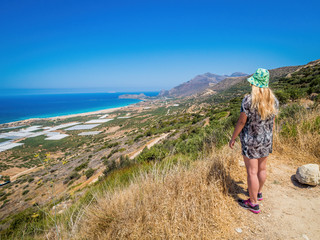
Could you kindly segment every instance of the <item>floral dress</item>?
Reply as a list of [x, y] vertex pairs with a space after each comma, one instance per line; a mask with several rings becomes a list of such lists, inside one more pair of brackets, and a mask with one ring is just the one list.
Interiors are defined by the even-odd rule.
[[[241, 108], [241, 112], [244, 112], [247, 116], [247, 121], [240, 134], [240, 138], [242, 149], [242, 154], [251, 159], [255, 159], [265, 157], [272, 153], [273, 133], [272, 134], [273, 126], [273, 120], [275, 116], [270, 117], [266, 120], [262, 120], [259, 113], [257, 109], [251, 109], [252, 97], [251, 95], [246, 95], [242, 101]], [[277, 110], [279, 107], [279, 103], [277, 99], [275, 99], [275, 103]]]

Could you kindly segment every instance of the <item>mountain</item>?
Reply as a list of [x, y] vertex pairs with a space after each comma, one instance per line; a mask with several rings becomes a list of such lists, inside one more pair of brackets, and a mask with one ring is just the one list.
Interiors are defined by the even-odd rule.
[[236, 72], [230, 75], [231, 76], [225, 75], [220, 75], [209, 73], [198, 75], [192, 79], [187, 82], [181, 84], [169, 90], [162, 90], [159, 94], [160, 97], [180, 97], [192, 95], [196, 93], [201, 92], [209, 87], [213, 86], [217, 84], [223, 80], [227, 78], [232, 78], [236, 77], [247, 76], [247, 74], [240, 72]]
[[[242, 75], [243, 76], [229, 77], [224, 79], [218, 83], [212, 86], [206, 88], [201, 92], [199, 92], [195, 95], [200, 96], [209, 96], [218, 92], [221, 92], [225, 90], [229, 89], [234, 86], [234, 87], [238, 88], [240, 87], [245, 88], [249, 88], [249, 86], [246, 81], [249, 76], [250, 75], [246, 76]], [[280, 78], [287, 77], [298, 70], [304, 66], [306, 66], [311, 63], [308, 63], [308, 64], [300, 66], [281, 67], [279, 68], [271, 69], [269, 70], [270, 76], [270, 83], [274, 82], [275, 81]]]
[[[298, 97], [302, 94], [309, 95], [307, 94], [313, 93], [318, 94], [320, 91], [320, 59], [308, 63], [304, 65], [282, 67], [269, 70], [270, 76], [270, 87], [276, 94], [279, 100], [283, 102], [287, 99], [294, 99]], [[248, 76], [244, 76], [240, 77], [226, 78], [213, 86], [211, 86], [200, 92], [191, 96], [197, 99], [201, 97], [208, 98], [213, 98], [214, 93], [215, 95], [214, 99], [223, 97], [224, 98], [230, 99], [250, 91], [250, 86], [246, 80]]]

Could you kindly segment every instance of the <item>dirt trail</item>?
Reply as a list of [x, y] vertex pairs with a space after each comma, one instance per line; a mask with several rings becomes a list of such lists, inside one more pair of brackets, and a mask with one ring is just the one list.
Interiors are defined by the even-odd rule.
[[141, 153], [145, 147], [146, 147], [150, 148], [161, 140], [167, 137], [170, 133], [163, 133], [162, 135], [156, 138], [151, 140], [146, 144], [141, 147], [137, 150], [133, 152], [132, 152], [129, 154], [128, 155], [130, 159], [133, 159]]
[[[170, 133], [163, 133], [162, 135], [156, 138], [151, 140], [147, 143], [145, 144], [137, 150], [132, 152], [129, 154], [128, 155], [130, 159], [133, 159], [142, 152], [145, 147], [146, 147], [150, 148], [161, 140], [167, 137]], [[99, 177], [103, 175], [103, 170], [106, 169], [102, 166], [101, 166], [99, 171], [84, 182], [80, 185], [72, 189], [70, 192], [74, 192], [85, 187], [86, 186], [91, 184], [97, 181]]]
[[42, 166], [38, 167], [34, 166], [36, 167], [33, 167], [31, 168], [18, 173], [18, 174], [13, 175], [15, 176], [10, 177], [11, 182], [15, 181], [19, 176], [33, 172], [43, 168]]
[[[287, 165], [278, 161], [271, 156], [268, 163], [268, 177], [263, 190], [263, 195], [264, 199], [260, 203], [261, 213], [256, 215], [246, 210], [242, 210], [246, 220], [242, 227], [243, 232], [238, 234], [240, 239], [265, 239], [267, 240], [280, 239], [320, 240], [320, 186], [314, 187], [309, 187], [298, 183], [293, 176], [296, 171], [296, 167]], [[240, 185], [246, 190], [246, 184]], [[246, 198], [246, 196], [242, 195], [240, 197]]]

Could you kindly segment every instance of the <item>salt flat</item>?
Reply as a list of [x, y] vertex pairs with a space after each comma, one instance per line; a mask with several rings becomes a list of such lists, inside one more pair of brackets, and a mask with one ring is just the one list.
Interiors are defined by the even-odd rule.
[[108, 122], [112, 120], [113, 120], [113, 118], [111, 119], [96, 119], [85, 122], [89, 124], [92, 123], [103, 123]]
[[84, 132], [77, 134], [81, 136], [91, 135], [95, 135], [100, 133], [102, 131], [90, 131], [88, 132]]
[[101, 125], [99, 124], [86, 124], [82, 125], [80, 125], [74, 126], [66, 129], [64, 129], [68, 131], [71, 130], [82, 130], [91, 129], [95, 127]]
[[46, 140], [59, 140], [64, 138], [70, 135], [67, 134], [56, 134], [46, 138], [44, 139]]

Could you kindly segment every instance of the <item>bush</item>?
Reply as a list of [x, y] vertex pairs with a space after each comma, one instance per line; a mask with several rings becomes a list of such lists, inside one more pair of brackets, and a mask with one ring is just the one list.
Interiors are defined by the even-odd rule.
[[82, 176], [77, 172], [73, 172], [72, 174], [65, 179], [63, 183], [65, 184], [72, 180], [73, 181], [74, 181], [80, 178]]
[[280, 104], [284, 104], [287, 103], [290, 98], [290, 95], [287, 93], [281, 90], [277, 90], [279, 91], [275, 91], [276, 98], [278, 99]]
[[22, 195], [26, 195], [29, 191], [30, 190], [27, 190], [23, 191]]
[[33, 177], [29, 178], [28, 181], [29, 183], [35, 180], [34, 179]]
[[[45, 221], [42, 220], [45, 218], [45, 212], [43, 211], [38, 211], [34, 209], [30, 208], [27, 209], [17, 214], [12, 216], [11, 215], [12, 222], [11, 220], [10, 226], [6, 229], [1, 231], [0, 239], [20, 239], [23, 234], [30, 236], [32, 236], [37, 233], [43, 233], [44, 229], [44, 225]], [[38, 217], [32, 217], [36, 215]], [[27, 238], [30, 239], [34, 239], [32, 238]]]
[[2, 176], [1, 180], [5, 182], [11, 181], [10, 180], [10, 176]]
[[104, 164], [106, 165], [106, 169], [104, 171], [104, 175], [106, 176], [111, 172], [116, 169], [117, 169], [117, 165], [115, 160], [111, 160], [109, 161], [105, 161]]
[[107, 158], [109, 159], [114, 153], [118, 152], [118, 151], [117, 147], [116, 149], [112, 149], [112, 151], [108, 154]]
[[120, 162], [119, 167], [122, 168], [129, 166], [130, 166], [130, 162], [131, 163], [129, 158], [126, 154], [125, 158], [122, 154], [120, 157]]
[[143, 134], [142, 134], [137, 135], [134, 139], [134, 141], [140, 141], [138, 140], [144, 136]]
[[85, 173], [87, 179], [88, 179], [93, 175], [95, 171], [91, 168], [89, 168]]
[[75, 171], [79, 171], [83, 169], [87, 168], [88, 164], [88, 160], [87, 162], [81, 164], [75, 168]]
[[297, 129], [297, 125], [294, 123], [289, 123], [287, 122], [283, 124], [280, 134], [285, 137], [288, 138], [292, 138], [296, 137], [298, 133]]
[[279, 114], [280, 119], [285, 119], [283, 118], [292, 119], [296, 119], [299, 114], [304, 114], [306, 113], [306, 109], [302, 106], [298, 104], [292, 104], [282, 109], [280, 115]]
[[137, 161], [141, 162], [148, 161], [146, 162], [158, 160], [159, 161], [165, 158], [167, 152], [162, 145], [156, 145], [148, 149], [146, 146], [137, 158]]

